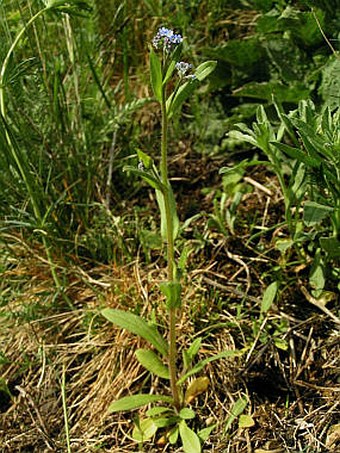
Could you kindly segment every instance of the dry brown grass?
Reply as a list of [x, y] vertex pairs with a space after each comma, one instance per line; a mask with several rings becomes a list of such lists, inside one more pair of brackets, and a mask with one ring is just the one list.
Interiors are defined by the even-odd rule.
[[[7, 361], [0, 367], [0, 377], [11, 393], [11, 398], [2, 390], [0, 394], [0, 452], [66, 452], [66, 445], [61, 390], [62, 373], [65, 373], [67, 403], [72, 451], [81, 453], [92, 452], [115, 452], [119, 453], [139, 451], [131, 437], [134, 414], [108, 414], [107, 409], [112, 400], [139, 390], [170, 392], [159, 380], [151, 381], [149, 376], [135, 359], [134, 352], [141, 344], [141, 340], [104, 322], [99, 313], [100, 307], [107, 306], [129, 309], [139, 307], [146, 317], [155, 309], [159, 320], [165, 323], [164, 312], [158, 303], [157, 282], [162, 273], [154, 264], [142, 271], [137, 262], [125, 267], [98, 267], [86, 272], [77, 268], [67, 270], [70, 283], [69, 295], [74, 305], [73, 311], [60, 300], [53, 300], [54, 294], [48, 266], [22, 250], [9, 270], [3, 275], [2, 292], [17, 283], [17, 294], [7, 298], [7, 304], [1, 307], [0, 349]], [[340, 369], [338, 329], [326, 315], [309, 305], [304, 314], [292, 312], [288, 303], [274, 308], [263, 321], [260, 331], [285, 319], [287, 326], [281, 337], [288, 343], [288, 352], [278, 349], [270, 338], [264, 343], [260, 335], [251, 336], [252, 324], [251, 307], [258, 303], [257, 293], [247, 286], [247, 257], [238, 255], [239, 272], [229, 264], [227, 259], [193, 271], [187, 277], [189, 287], [184, 296], [185, 312], [178, 327], [180, 345], [185, 346], [194, 335], [204, 337], [201, 358], [228, 349], [247, 348], [243, 358], [216, 361], [206, 367], [205, 373], [210, 379], [209, 391], [195, 402], [200, 428], [207, 421], [218, 424], [203, 451], [227, 453], [335, 452], [339, 445], [339, 427], [340, 389], [338, 378]], [[241, 429], [234, 423], [231, 432], [224, 436], [223, 429], [233, 404], [242, 393], [248, 395], [250, 403], [246, 410], [256, 423], [253, 427]], [[181, 452], [167, 446], [158, 448], [148, 444], [143, 451]], [[247, 295], [223, 278], [229, 274], [232, 283], [241, 282]], [[244, 314], [237, 316], [237, 309], [242, 299]], [[229, 302], [218, 306], [218, 299]]]

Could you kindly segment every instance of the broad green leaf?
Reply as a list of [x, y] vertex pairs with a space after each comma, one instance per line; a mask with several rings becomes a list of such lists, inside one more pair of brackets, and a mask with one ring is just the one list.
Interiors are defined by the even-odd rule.
[[201, 447], [200, 440], [196, 433], [188, 427], [184, 420], [180, 420], [182, 421], [179, 424], [179, 433], [182, 441], [183, 449], [185, 453], [200, 453], [201, 451]]
[[277, 249], [282, 253], [284, 253], [290, 248], [294, 245], [294, 241], [291, 239], [278, 239], [275, 243], [275, 248]]
[[257, 36], [256, 36], [245, 39], [234, 39], [228, 40], [224, 43], [213, 48], [209, 49], [210, 54], [215, 57], [220, 61], [226, 62], [241, 70], [243, 74], [256, 68], [263, 59], [264, 55], [264, 49]]
[[179, 413], [179, 417], [184, 420], [187, 419], [191, 419], [195, 418], [196, 414], [195, 413], [192, 409], [188, 408], [182, 408]]
[[152, 88], [155, 96], [157, 100], [161, 103], [162, 101], [162, 73], [161, 62], [158, 56], [151, 47], [150, 49], [150, 79]]
[[164, 197], [169, 195], [169, 200], [171, 215], [173, 231], [173, 238], [175, 239], [177, 236], [179, 228], [179, 221], [177, 213], [176, 204], [172, 189], [169, 184], [168, 188], [163, 191], [159, 190], [156, 190], [156, 197], [158, 204], [160, 212], [161, 218], [161, 234], [164, 241], [167, 241], [167, 222], [166, 217], [165, 202]]
[[327, 217], [329, 217], [334, 210], [334, 208], [328, 206], [322, 205], [313, 201], [309, 201], [305, 203], [303, 211], [303, 221], [307, 226], [311, 226], [319, 224]]
[[138, 360], [147, 370], [156, 375], [160, 377], [165, 379], [169, 379], [169, 372], [168, 367], [164, 364], [156, 353], [150, 350], [146, 349], [138, 349], [135, 353]]
[[158, 429], [154, 422], [151, 418], [147, 418], [142, 420], [141, 420], [138, 425], [135, 425], [132, 434], [133, 439], [138, 442], [143, 442], [149, 440], [154, 436]]
[[320, 240], [320, 245], [321, 247], [330, 257], [335, 258], [339, 258], [340, 256], [340, 241], [335, 237], [321, 237]]
[[104, 317], [113, 323], [121, 328], [128, 330], [128, 331], [145, 339], [151, 343], [164, 357], [168, 357], [168, 345], [165, 339], [161, 335], [155, 326], [151, 326], [143, 319], [136, 315], [132, 313], [121, 310], [109, 308], [104, 308], [101, 312]]
[[227, 420], [226, 426], [225, 427], [225, 431], [228, 431], [235, 420], [238, 417], [242, 414], [248, 403], [247, 399], [243, 397], [244, 398], [240, 397], [234, 404], [231, 409], [231, 413]]
[[181, 292], [182, 288], [180, 282], [171, 281], [169, 282], [162, 282], [160, 285], [160, 289], [162, 293], [166, 296], [166, 305], [169, 310], [171, 309], [180, 308], [181, 304]]
[[159, 395], [139, 394], [127, 396], [120, 399], [112, 403], [109, 407], [109, 412], [117, 412], [134, 410], [151, 403], [158, 402], [165, 402], [170, 404], [173, 402], [172, 398], [168, 396]]
[[217, 63], [217, 61], [210, 60], [203, 63], [198, 66], [194, 74], [197, 79], [197, 80], [202, 81], [213, 72], [216, 67]]
[[187, 380], [187, 378], [197, 373], [203, 369], [207, 364], [220, 359], [234, 357], [239, 356], [243, 354], [243, 352], [239, 350], [232, 350], [228, 351], [225, 351], [208, 358], [200, 361], [191, 369], [182, 376], [177, 382], [178, 385], [180, 385]]
[[239, 422], [238, 424], [239, 428], [249, 428], [255, 425], [255, 422], [253, 418], [249, 415], [245, 414], [241, 414], [239, 418]]
[[261, 313], [266, 313], [271, 307], [272, 303], [273, 303], [277, 293], [278, 287], [278, 282], [275, 281], [270, 284], [266, 289], [263, 295], [262, 301], [261, 304]]

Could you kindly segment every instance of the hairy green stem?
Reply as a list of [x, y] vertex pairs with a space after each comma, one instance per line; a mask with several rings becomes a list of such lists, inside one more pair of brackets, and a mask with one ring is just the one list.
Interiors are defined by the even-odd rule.
[[[175, 272], [176, 270], [175, 266], [173, 224], [173, 219], [171, 213], [171, 189], [168, 177], [167, 158], [167, 144], [168, 122], [166, 110], [166, 96], [165, 87], [162, 87], [162, 94], [161, 110], [162, 122], [161, 151], [161, 167], [160, 165], [162, 183], [166, 189], [163, 195], [164, 197], [164, 202], [166, 218], [167, 244], [167, 269], [169, 282], [174, 282], [176, 278]], [[177, 355], [176, 334], [176, 309], [171, 307], [169, 309], [169, 360], [170, 382], [175, 409], [179, 410], [181, 405], [178, 387], [177, 384], [177, 376], [176, 359]]]

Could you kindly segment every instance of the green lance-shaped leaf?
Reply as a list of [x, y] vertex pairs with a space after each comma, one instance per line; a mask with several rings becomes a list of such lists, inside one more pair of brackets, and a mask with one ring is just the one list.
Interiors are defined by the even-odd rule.
[[179, 424], [179, 433], [182, 441], [183, 449], [185, 453], [200, 453], [201, 451], [201, 445], [200, 440], [196, 433], [188, 427], [185, 421], [181, 420]]
[[241, 415], [245, 409], [248, 403], [247, 399], [243, 397], [244, 398], [240, 397], [234, 404], [231, 409], [231, 413], [227, 420], [226, 426], [225, 427], [225, 431], [228, 431], [230, 428], [235, 419]]
[[278, 287], [278, 282], [275, 281], [270, 284], [266, 289], [263, 295], [262, 301], [261, 304], [261, 311], [262, 313], [266, 313], [271, 307], [272, 303], [273, 303], [277, 293]]
[[187, 350], [183, 350], [182, 355], [185, 369], [187, 369], [191, 364], [195, 356], [196, 356], [199, 351], [200, 347], [201, 347], [202, 337], [199, 337], [195, 339]]
[[150, 48], [150, 79], [152, 88], [155, 96], [157, 100], [161, 103], [162, 101], [162, 71], [161, 62], [158, 56], [153, 50], [154, 49]]
[[170, 184], [167, 189], [161, 190], [156, 190], [156, 197], [158, 204], [160, 212], [161, 218], [161, 235], [164, 241], [168, 240], [167, 239], [167, 223], [164, 197], [169, 196], [171, 216], [172, 220], [173, 232], [173, 238], [176, 239], [179, 229], [179, 221], [177, 213], [176, 204], [172, 189]]
[[271, 144], [290, 157], [299, 161], [311, 168], [319, 168], [321, 164], [321, 160], [317, 158], [309, 156], [308, 154], [304, 152], [299, 149], [292, 147], [288, 145], [276, 142], [271, 142]]
[[135, 395], [127, 396], [120, 399], [112, 403], [109, 407], [109, 412], [117, 412], [134, 410], [151, 403], [158, 402], [164, 402], [172, 404], [173, 400], [172, 397], [161, 395], [137, 394]]
[[153, 188], [156, 190], [161, 191], [165, 190], [165, 188], [158, 177], [158, 175], [149, 171], [141, 170], [135, 167], [130, 165], [127, 165], [123, 167], [123, 171], [128, 171], [140, 177], [145, 181]]
[[207, 364], [219, 359], [234, 357], [239, 356], [243, 354], [243, 350], [230, 350], [228, 351], [224, 351], [206, 359], [200, 361], [192, 368], [187, 372], [177, 381], [177, 385], [180, 385], [184, 383], [188, 378], [189, 377], [201, 371]]
[[186, 100], [193, 92], [198, 85], [199, 84], [198, 80], [189, 80], [179, 87], [177, 91], [173, 92], [169, 97], [166, 102], [166, 107], [167, 115], [169, 119], [179, 110], [182, 105]]
[[199, 84], [202, 81], [215, 69], [216, 65], [216, 61], [207, 61], [198, 66], [194, 74], [195, 78], [189, 80], [179, 87], [177, 91], [173, 92], [169, 97], [166, 102], [166, 110], [169, 119], [179, 110], [182, 105], [186, 100], [192, 93]]
[[166, 305], [169, 310], [171, 309], [180, 308], [181, 306], [181, 284], [178, 282], [174, 282], [170, 281], [172, 282], [163, 282], [160, 284], [160, 288], [161, 292], [165, 295], [166, 299]]
[[208, 439], [211, 433], [215, 428], [217, 425], [218, 424], [214, 424], [210, 426], [209, 426], [198, 431], [197, 433], [200, 439], [204, 442]]
[[217, 64], [217, 61], [210, 60], [203, 63], [198, 66], [194, 73], [194, 74], [197, 79], [197, 80], [202, 81], [213, 72]]
[[162, 361], [156, 353], [150, 350], [146, 349], [138, 349], [135, 353], [138, 360], [147, 370], [156, 375], [162, 378], [166, 379], [170, 379], [169, 373], [169, 369]]
[[136, 315], [132, 313], [117, 309], [105, 308], [101, 312], [104, 317], [113, 323], [121, 328], [128, 330], [128, 331], [145, 339], [151, 343], [164, 357], [168, 357], [168, 345], [155, 326], [151, 326], [143, 319]]

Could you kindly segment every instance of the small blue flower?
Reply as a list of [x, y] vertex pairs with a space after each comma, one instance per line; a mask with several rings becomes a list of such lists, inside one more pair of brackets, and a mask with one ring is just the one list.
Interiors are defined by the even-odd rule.
[[172, 47], [181, 43], [183, 40], [182, 36], [179, 34], [175, 34], [172, 29], [168, 29], [165, 27], [161, 27], [158, 31], [154, 38], [153, 37], [152, 43], [155, 48], [158, 49], [162, 48], [167, 52], [171, 51]]
[[188, 77], [190, 76], [186, 74], [192, 69], [193, 66], [190, 64], [182, 61], [177, 63], [176, 64], [176, 68], [178, 72], [178, 74], [180, 78], [184, 77], [184, 76]]

